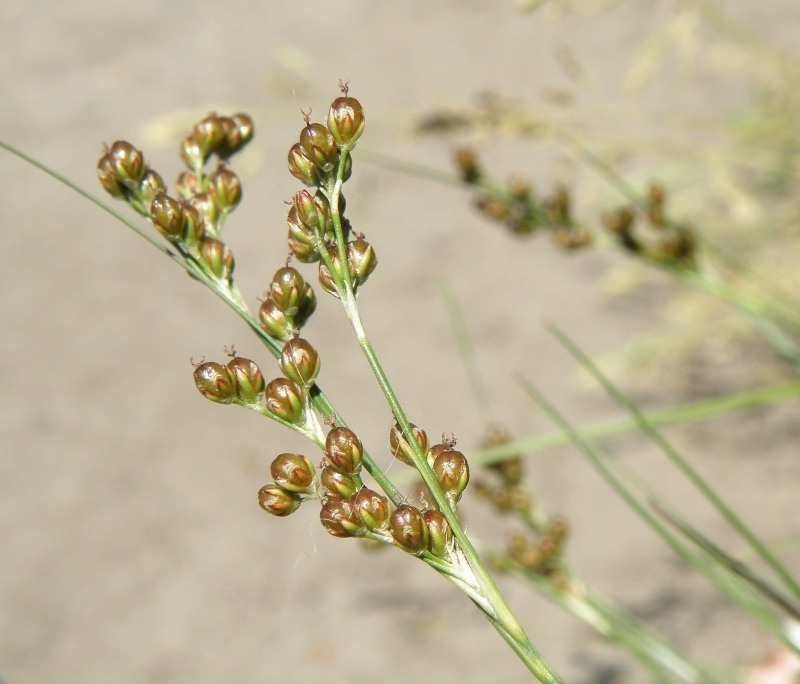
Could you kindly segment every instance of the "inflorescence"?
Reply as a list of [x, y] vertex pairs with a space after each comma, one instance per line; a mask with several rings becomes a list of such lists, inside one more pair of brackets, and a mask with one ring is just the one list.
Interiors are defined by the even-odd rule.
[[[319, 355], [310, 342], [298, 334], [317, 307], [317, 298], [310, 284], [290, 263], [317, 264], [317, 279], [323, 290], [343, 300], [354, 296], [377, 266], [375, 251], [361, 233], [354, 232], [344, 215], [345, 201], [340, 188], [352, 173], [351, 153], [364, 129], [366, 116], [358, 100], [348, 95], [346, 84], [330, 106], [326, 123], [312, 123], [304, 113], [305, 125], [288, 153], [288, 170], [306, 186], [292, 196], [287, 216], [288, 262], [276, 271], [259, 306], [257, 323], [278, 355], [279, 376], [267, 381], [257, 363], [230, 352], [228, 362], [203, 361], [194, 366], [194, 381], [200, 394], [214, 403], [242, 405], [309, 437], [324, 451], [318, 467], [305, 454], [281, 453], [270, 463], [271, 482], [258, 491], [258, 505], [273, 516], [288, 516], [309, 500], [319, 502], [321, 525], [334, 537], [364, 537], [392, 544], [414, 555], [447, 560], [454, 552], [453, 533], [445, 517], [428, 496], [417, 507], [398, 495], [393, 486], [380, 493], [364, 484], [362, 467], [368, 459], [357, 433], [341, 423], [330, 409], [313, 401], [322, 394], [316, 384], [321, 365]], [[224, 222], [242, 199], [242, 184], [227, 162], [254, 137], [253, 119], [242, 113], [224, 117], [212, 112], [197, 123], [179, 146], [185, 168], [177, 177], [175, 194], [168, 194], [163, 178], [146, 164], [142, 152], [126, 141], [114, 142], [97, 163], [100, 182], [109, 194], [125, 201], [148, 220], [185, 262], [189, 271], [238, 302], [233, 278], [234, 260], [230, 248], [220, 240]], [[425, 431], [411, 425], [416, 445], [410, 445], [396, 422], [390, 430], [388, 444], [392, 458], [413, 466], [413, 449], [424, 454], [453, 513], [469, 479], [469, 465], [452, 440], [429, 446]], [[207, 165], [216, 159], [216, 169], [208, 172]]]

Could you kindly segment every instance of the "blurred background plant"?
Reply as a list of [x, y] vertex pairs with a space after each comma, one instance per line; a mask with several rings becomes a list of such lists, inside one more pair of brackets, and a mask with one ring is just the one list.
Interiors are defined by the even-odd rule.
[[[540, 60], [543, 48], [563, 72], [557, 88], [538, 87], [537, 96], [528, 96], [518, 71], [504, 70], [503, 50], [486, 62], [487, 72], [449, 68], [450, 53], [437, 53], [436, 59], [422, 51], [416, 57], [438, 65], [448, 75], [447, 90], [436, 86], [441, 105], [406, 108], [391, 95], [401, 93], [405, 101], [420, 76], [403, 81], [403, 73], [394, 73], [392, 84], [380, 75], [363, 90], [361, 67], [355, 62], [340, 63], [324, 81], [320, 70], [311, 76], [312, 62], [296, 46], [272, 47], [275, 62], [269, 79], [275, 92], [288, 83], [303, 97], [310, 97], [315, 82], [328, 84], [344, 74], [358, 82], [360, 94], [375, 89], [386, 105], [370, 107], [380, 131], [372, 150], [392, 156], [392, 166], [408, 168], [408, 159], [444, 168], [454, 148], [470, 144], [493, 187], [501, 188], [504, 174], [528, 175], [536, 197], [547, 200], [540, 204], [558, 207], [559, 188], [566, 188], [571, 197], [569, 216], [600, 245], [613, 243], [599, 236], [602, 218], [637, 199], [642, 205], [653, 182], [666, 191], [671, 219], [699, 237], [701, 259], [710, 253], [721, 269], [732, 256], [737, 265], [723, 274], [732, 291], [749, 297], [792, 302], [797, 270], [792, 268], [796, 245], [791, 229], [796, 223], [797, 151], [797, 61], [782, 30], [790, 31], [791, 21], [771, 19], [760, 10], [755, 17], [737, 4], [721, 7], [696, 2], [656, 3], [646, 21], [640, 10], [625, 2], [597, 2], [578, 9], [558, 3], [534, 3], [536, 11], [522, 22], [508, 11], [503, 25], [494, 7], [487, 15], [460, 7], [455, 24], [484, 38], [490, 34], [486, 20], [495, 21], [503, 45], [528, 46]], [[547, 429], [530, 417], [514, 372], [547, 387], [547, 395], [558, 404], [568, 399], [570, 420], [584, 424], [605, 414], [585, 385], [577, 397], [568, 366], [544, 345], [538, 321], [545, 314], [571, 333], [642, 406], [655, 409], [678, 405], [686, 400], [718, 396], [754, 388], [768, 389], [794, 379], [794, 370], [773, 327], [767, 330], [772, 345], [765, 344], [750, 333], [752, 320], [761, 325], [767, 317], [744, 318], [717, 299], [677, 285], [647, 262], [609, 253], [562, 256], [539, 241], [523, 242], [487, 233], [470, 212], [458, 210], [458, 202], [466, 209], [465, 196], [384, 173], [384, 163], [360, 181], [366, 189], [353, 209], [364, 223], [390, 228], [380, 232], [380, 244], [397, 245], [385, 275], [374, 282], [376, 303], [398, 291], [398, 282], [408, 285], [407, 297], [395, 297], [385, 336], [375, 342], [386, 347], [389, 365], [406, 369], [413, 337], [403, 334], [403, 344], [392, 346], [398, 338], [394, 320], [412, 315], [423, 323], [427, 336], [439, 342], [451, 324], [441, 310], [441, 300], [434, 296], [433, 283], [445, 276], [461, 302], [470, 302], [465, 320], [487, 382], [484, 403], [492, 408], [464, 413], [465, 376], [461, 380], [457, 356], [451, 349], [438, 356], [430, 344], [415, 357], [419, 380], [401, 379], [402, 392], [418, 400], [417, 415], [436, 418], [443, 430], [457, 432], [462, 449], [470, 438], [475, 444], [487, 424], [499, 422], [513, 427], [515, 433], [534, 435]], [[123, 619], [120, 634], [137, 634], [137, 624], [158, 621], [162, 635], [154, 635], [155, 651], [143, 645], [141, 655], [127, 653], [107, 634], [107, 648], [128, 663], [126, 671], [139, 673], [139, 680], [158, 673], [159, 653], [195, 653], [197, 645], [218, 643], [221, 632], [239, 636], [249, 614], [257, 625], [256, 615], [240, 608], [257, 603], [250, 598], [223, 602], [226, 609], [213, 611], [218, 624], [200, 633], [186, 626], [194, 620], [185, 608], [176, 611], [174, 600], [182, 594], [180, 577], [196, 576], [198, 555], [209, 541], [197, 535], [199, 525], [213, 532], [223, 521], [175, 496], [157, 496], [155, 509], [151, 497], [164, 489], [160, 482], [184, 482], [186, 465], [183, 445], [196, 443], [193, 414], [182, 423], [171, 405], [167, 423], [163, 405], [153, 400], [143, 406], [140, 399], [123, 408], [138, 433], [147, 424], [150, 442], [164, 442], [163, 435], [172, 431], [176, 439], [166, 442], [176, 454], [149, 461], [146, 469], [132, 466], [145, 450], [138, 437], [117, 429], [105, 440], [93, 431], [94, 448], [122, 454], [115, 467], [98, 473], [108, 492], [119, 493], [118, 479], [134, 485], [134, 498], [128, 506], [117, 507], [118, 525], [134, 526], [128, 542], [117, 542], [118, 526], [89, 526], [85, 538], [72, 545], [78, 552], [66, 556], [67, 568], [52, 564], [46, 572], [36, 559], [47, 558], [48, 551], [34, 552], [9, 530], [8, 537], [18, 562], [8, 581], [22, 573], [67, 594], [81, 596], [75, 570], [87, 564], [110, 568], [110, 577], [150, 579], [166, 567], [169, 577], [145, 593], [145, 606]], [[543, 507], [566, 516], [570, 531], [571, 564], [593, 585], [626, 602], [638, 618], [647, 618], [698, 660], [723, 663], [732, 669], [767, 652], [773, 642], [746, 626], [739, 613], [730, 613], [686, 573], [683, 565], [671, 566], [619, 509], [574, 460], [563, 457], [532, 462], [534, 490]], [[791, 482], [797, 466], [791, 441], [794, 409], [788, 404], [775, 410], [759, 410], [675, 433], [684, 453], [703, 456], [701, 467], [720, 490], [731, 495], [738, 511], [743, 506], [772, 546], [796, 556], [796, 527], [790, 502], [797, 498]], [[123, 322], [135, 318], [147, 333], [145, 340], [149, 350], [141, 359], [126, 354], [128, 365], [153, 368], [152, 353], [157, 343], [160, 355], [177, 342], [186, 354], [241, 337], [240, 329], [209, 322], [198, 331], [165, 301], [163, 310], [174, 323], [161, 342], [152, 335], [156, 323], [144, 312], [131, 315], [137, 299], [123, 305], [120, 292], [142, 279], [142, 254], [128, 271], [121, 258], [94, 261], [79, 235], [72, 235], [82, 275], [96, 285], [111, 272], [119, 281], [112, 295]], [[432, 677], [438, 662], [425, 651], [438, 652], [436, 644], [462, 642], [469, 637], [452, 631], [453, 603], [444, 611], [437, 595], [425, 594], [425, 582], [392, 575], [393, 563], [369, 559], [387, 580], [376, 582], [375, 594], [407, 596], [403, 587], [412, 586], [425, 611], [404, 614], [400, 608], [391, 613], [397, 632], [380, 630], [381, 616], [369, 613], [373, 643], [390, 638], [393, 648], [408, 648], [424, 666], [416, 676]], [[33, 645], [60, 631], [41, 616], [57, 615], [81, 635], [92, 635], [95, 624], [107, 624], [100, 616], [117, 605], [125, 606], [125, 590], [115, 594], [114, 585], [92, 583], [87, 606], [96, 606], [93, 612], [66, 601], [54, 611], [52, 599], [21, 592], [12, 604], [4, 593], [3, 605], [15, 609], [6, 613], [25, 624]], [[538, 602], [529, 627], [533, 634], [545, 632], [544, 652], [569, 652], [568, 681], [616, 681], [628, 667], [577, 632], [565, 641], [561, 624]], [[225, 482], [225, 461], [220, 452], [233, 454], [239, 469], [231, 488], [241, 487], [243, 504], [251, 503], [246, 494], [254, 473], [263, 474], [265, 460], [275, 454], [249, 453], [250, 423], [236, 423], [219, 441], [209, 443], [208, 457], [195, 453], [203, 465], [198, 471], [219, 473], [211, 478], [216, 486]], [[51, 313], [49, 325], [70, 314], [62, 328], [76, 331], [61, 347], [66, 368], [86, 368], [83, 384], [97, 392], [99, 370], [117, 369], [119, 353], [109, 353], [95, 343], [95, 334], [106, 340], [114, 331], [92, 323], [98, 332], [87, 338], [73, 322], [90, 320], [72, 307]], [[141, 133], [146, 145], [163, 141], [172, 149], [177, 135], [191, 120], [181, 114], [163, 117], [156, 107], [129, 103], [123, 113], [100, 112], [105, 138], [131, 128], [125, 122], [152, 121]], [[316, 622], [318, 644], [333, 622], [319, 615], [320, 610], [333, 616], [337, 629], [348, 614], [347, 606], [329, 605], [330, 597], [309, 599], [309, 585], [296, 573], [285, 599], [275, 614], [303, 625]], [[39, 458], [39, 453], [61, 453], [63, 442], [53, 441], [59, 432], [48, 424], [83, 425], [81, 415], [50, 411], [43, 447], [41, 433], [26, 433], [27, 466], [16, 465], [9, 483], [17, 497], [31, 491], [19, 483], [42, 481], [37, 475], [53, 460]], [[82, 513], [74, 497], [90, 491], [79, 467], [64, 473], [56, 467], [60, 488], [48, 494], [48, 508], [25, 527], [29, 530], [56, 530], [49, 510], [66, 520]], [[241, 578], [233, 535], [222, 534], [233, 547], [214, 546], [219, 576], [208, 570], [207, 580], [213, 594], [217, 577], [239, 578], [243, 586], [257, 592], [260, 579], [269, 577], [267, 595], [274, 600], [272, 583], [282, 581], [281, 569], [254, 567]], [[624, 467], [657, 477], [660, 493], [668, 501], [676, 495], [674, 477], [656, 463], [647, 448], [630, 437], [610, 443]], [[200, 300], [176, 288], [174, 280], [147, 269], [145, 280], [156, 288], [150, 292], [144, 284], [140, 296], [162, 302], [170, 292], [192, 303], [184, 309], [199, 312]], [[264, 249], [264, 235], [273, 231], [268, 225], [262, 234], [248, 238], [239, 230], [237, 254], [252, 255], [253, 271], [280, 251], [278, 237]], [[698, 504], [690, 506], [711, 529], [707, 536], [749, 563], [754, 560]], [[354, 660], [338, 642], [330, 651], [318, 651], [298, 665], [306, 678], [315, 676], [315, 665]], [[482, 630], [474, 634], [481, 647], [465, 655], [464, 666], [480, 678], [480, 662], [498, 662], [498, 654], [489, 655]], [[279, 147], [278, 117], [253, 109], [260, 130], [269, 132], [261, 138]], [[99, 563], [93, 548], [110, 550], [120, 543], [141, 574], [136, 575], [128, 562], [123, 573], [101, 550]], [[155, 374], [162, 386], [158, 392], [174, 399], [174, 388], [183, 368], [171, 375], [169, 357]], [[276, 563], [292, 565], [308, 551], [308, 545], [291, 538]], [[354, 385], [353, 398], [346, 398], [347, 415], [362, 414], [374, 398]], [[262, 147], [258, 153], [242, 159], [243, 174], [258, 176], [261, 160], [279, 156]], [[230, 511], [239, 528], [240, 511], [228, 508], [231, 492], [217, 487], [201, 499], [215, 498], [215, 507]], [[266, 199], [249, 214], [255, 224], [280, 224], [280, 212], [266, 210]], [[184, 96], [181, 107], [191, 103], [192, 116], [216, 107], [201, 86], [202, 101]], [[477, 509], [469, 523], [476, 533], [494, 540], [499, 534], [495, 523], [484, 527]], [[10, 663], [25, 663], [29, 652], [18, 638], [9, 641]], [[261, 519], [246, 539], [253, 558], [263, 558], [257, 530], [264, 530]], [[165, 501], [177, 508], [187, 527], [162, 528], [170, 516]], [[14, 290], [21, 311], [31, 311], [31, 287]], [[791, 395], [767, 392], [738, 402], [761, 404]], [[63, 646], [48, 661], [52, 663], [81, 663]], [[555, 31], [560, 40], [547, 44], [530, 40], [537, 30]], [[357, 654], [365, 675], [371, 671], [369, 654], [379, 649], [361, 648]], [[430, 174], [459, 183], [456, 173], [431, 172], [415, 168], [415, 180]], [[221, 100], [246, 91], [241, 80], [232, 79]], [[344, 359], [339, 370], [344, 381], [353, 384], [353, 369]], [[558, 534], [546, 521], [541, 529], [549, 547]], [[372, 440], [385, 437], [385, 422], [376, 417]], [[40, 204], [36, 216], [43, 227], [55, 224]], [[445, 14], [429, 17], [428, 27], [440, 32]], [[70, 215], [69, 199], [58, 203], [58, 221]], [[260, 652], [268, 635], [257, 629], [252, 644]], [[332, 562], [336, 568], [336, 552], [330, 546], [316, 552]], [[124, 509], [154, 512], [138, 523]], [[369, 600], [355, 590], [343, 602], [350, 604]], [[518, 671], [501, 672], [497, 681], [516, 681]], [[290, 97], [285, 102], [286, 112], [307, 104]], [[469, 93], [481, 88], [481, 72], [485, 94], [467, 104]], [[415, 210], [424, 216], [404, 221], [410, 200]], [[485, 280], [463, 263], [482, 263]], [[170, 564], [175, 554], [186, 562], [176, 574]], [[69, 397], [77, 384], [64, 378], [62, 391]], [[517, 542], [518, 558], [530, 558], [529, 547]], [[50, 158], [34, 145], [33, 152], [57, 166], [58, 154]], [[13, 141], [25, 142], [25, 136], [4, 125]], [[429, 636], [430, 647], [411, 636], [421, 630]], [[364, 559], [347, 566], [349, 572], [363, 572]], [[260, 186], [277, 186], [266, 163], [269, 180], [261, 179]], [[678, 422], [700, 413], [689, 405]], [[83, 158], [70, 177], [83, 178]], [[602, 61], [599, 54], [611, 50], [618, 58]], [[96, 123], [85, 139], [93, 142], [98, 138]], [[626, 681], [641, 681], [639, 671], [631, 670]], [[131, 386], [134, 382], [116, 379], [109, 386]], [[558, 438], [545, 434], [538, 443], [554, 443]], [[209, 74], [226, 60], [209, 61]], [[427, 28], [421, 28], [416, 39], [423, 46]], [[320, 327], [330, 332], [331, 322], [323, 318]], [[179, 338], [178, 327], [190, 330], [185, 339]], [[403, 140], [393, 132], [404, 128], [408, 134]], [[94, 495], [93, 507], [108, 508]], [[485, 198], [476, 193], [473, 198], [486, 208]], [[61, 460], [70, 466], [81, 462], [69, 457]], [[207, 667], [214, 649], [205, 647]], [[197, 413], [193, 403], [187, 403], [187, 414]], [[96, 228], [87, 244], [94, 245], [98, 234]], [[77, 343], [77, 350], [71, 358], [68, 345]], [[366, 54], [374, 54], [376, 47], [367, 43]], [[28, 187], [40, 187], [39, 181], [28, 180]], [[531, 340], [536, 340], [536, 353], [530, 353]], [[127, 444], [119, 446], [120, 436], [127, 435]], [[723, 401], [713, 410], [726, 412]], [[431, 387], [431, 376], [443, 380]], [[678, 501], [689, 506], [678, 489]], [[38, 658], [36, 668], [49, 667]], [[518, 191], [521, 185], [517, 180], [510, 185]], [[195, 475], [193, 487], [203, 487]], [[103, 672], [103, 664], [95, 664], [95, 671]], [[257, 655], [242, 662], [259, 662]], [[420, 399], [419, 386], [428, 389]], [[87, 364], [87, 348], [94, 354]], [[38, 333], [29, 339], [49, 338]], [[25, 126], [35, 130], [30, 117]], [[15, 193], [14, 202], [27, 195]], [[270, 537], [269, 550], [278, 543]], [[518, 427], [536, 423], [527, 431]], [[497, 667], [488, 669], [497, 679]], [[161, 534], [151, 535], [154, 524]], [[113, 298], [109, 287], [105, 302]], [[332, 336], [332, 349], [339, 347]], [[577, 647], [554, 645], [576, 643]], [[88, 472], [99, 472], [91, 464]], [[695, 89], [685, 87], [692, 80]], [[19, 210], [11, 216], [26, 215]]]

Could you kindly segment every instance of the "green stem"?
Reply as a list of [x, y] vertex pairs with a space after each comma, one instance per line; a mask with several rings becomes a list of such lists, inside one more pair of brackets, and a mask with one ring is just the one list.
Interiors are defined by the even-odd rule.
[[411, 426], [374, 351], [361, 321], [346, 257], [346, 245], [339, 213], [339, 199], [346, 156], [344, 150], [340, 156], [336, 180], [329, 199], [339, 253], [344, 263], [342, 283], [343, 295], [341, 301], [353, 328], [359, 345], [404, 436], [413, 449], [412, 459], [416, 468], [430, 492], [436, 506], [445, 517], [452, 530], [460, 551], [464, 556], [488, 604], [476, 603], [533, 674], [544, 684], [560, 684], [562, 680], [537, 651], [502, 596], [463, 529], [456, 513], [450, 505], [413, 433]]
[[547, 324], [547, 328], [559, 341], [600, 384], [610, 396], [629, 412], [641, 430], [658, 446], [671, 462], [698, 490], [714, 507], [725, 520], [749, 543], [752, 548], [783, 582], [796, 599], [800, 599], [800, 585], [777, 558], [758, 537], [686, 460], [672, 446], [646, 418], [636, 405], [618, 389], [565, 333], [552, 324]]

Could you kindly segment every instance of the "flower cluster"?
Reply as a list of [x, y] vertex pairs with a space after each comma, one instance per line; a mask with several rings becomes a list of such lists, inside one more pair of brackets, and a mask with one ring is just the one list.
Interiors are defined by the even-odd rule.
[[550, 198], [537, 198], [530, 182], [521, 176], [514, 176], [505, 189], [495, 188], [489, 183], [479, 165], [474, 151], [469, 148], [461, 148], [456, 151], [455, 159], [462, 181], [475, 189], [475, 207], [491, 220], [504, 224], [515, 235], [527, 235], [543, 230], [549, 231], [559, 246], [570, 250], [588, 246], [592, 240], [587, 230], [576, 222], [572, 215], [570, 194], [567, 188], [559, 186]]
[[[211, 113], [197, 123], [181, 144], [180, 155], [187, 168], [178, 177], [176, 183], [177, 196], [170, 196], [161, 176], [146, 165], [142, 152], [126, 141], [118, 141], [112, 144], [98, 162], [98, 173], [101, 184], [113, 196], [124, 200], [139, 213], [149, 218], [156, 230], [183, 255], [194, 262], [210, 278], [231, 284], [234, 261], [231, 251], [219, 238], [225, 220], [241, 201], [242, 193], [240, 179], [223, 163], [232, 155], [242, 149], [253, 136], [253, 122], [249, 116], [241, 113], [228, 117]], [[203, 168], [213, 155], [221, 161], [213, 172], [206, 174]]]
[[[657, 184], [649, 186], [642, 208], [633, 206], [620, 208], [606, 214], [603, 218], [604, 225], [622, 247], [649, 260], [664, 264], [694, 269], [696, 261], [696, 241], [692, 229], [684, 224], [668, 220], [665, 210], [666, 193], [663, 187]], [[637, 218], [644, 216], [644, 222], [637, 222]]]
[[[529, 181], [521, 176], [514, 176], [504, 189], [492, 184], [481, 169], [474, 151], [468, 147], [456, 150], [455, 160], [462, 181], [475, 190], [475, 207], [489, 219], [503, 224], [515, 235], [527, 235], [545, 230], [551, 233], [557, 245], [569, 251], [592, 244], [592, 234], [572, 216], [570, 190], [559, 186], [550, 197], [537, 198]], [[620, 208], [603, 216], [603, 224], [621, 247], [648, 260], [664, 265], [686, 268], [695, 268], [696, 244], [693, 231], [685, 225], [668, 219], [665, 210], [665, 191], [661, 186], [652, 184], [640, 207], [635, 206]], [[636, 226], [636, 217], [644, 215], [646, 226]]]

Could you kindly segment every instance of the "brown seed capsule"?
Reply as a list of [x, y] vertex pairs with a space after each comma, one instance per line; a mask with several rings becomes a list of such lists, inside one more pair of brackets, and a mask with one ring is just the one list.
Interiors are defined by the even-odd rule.
[[202, 217], [199, 213], [198, 210], [189, 204], [185, 200], [181, 202], [183, 213], [183, 240], [189, 243], [200, 242], [205, 238], [205, 224]]
[[254, 133], [254, 127], [252, 119], [249, 115], [242, 113], [238, 113], [228, 117], [220, 117], [220, 121], [225, 131], [225, 142], [216, 149], [217, 156], [221, 159], [226, 159], [242, 149], [252, 138]]
[[320, 477], [320, 482], [328, 494], [333, 497], [348, 499], [354, 495], [361, 485], [360, 478], [356, 475], [350, 475], [338, 472], [331, 467], [325, 467], [321, 470]]
[[280, 269], [274, 274], [269, 287], [270, 296], [276, 307], [289, 316], [294, 317], [296, 326], [300, 328], [316, 307], [316, 299], [313, 291], [296, 269], [287, 266]]
[[442, 558], [446, 558], [452, 545], [452, 540], [453, 536], [452, 531], [444, 516], [441, 512], [434, 510], [427, 510], [423, 515], [428, 528], [429, 535], [428, 550], [435, 556]]
[[207, 226], [215, 226], [220, 214], [220, 209], [213, 196], [208, 193], [196, 193], [186, 199], [186, 203], [196, 209], [206, 225]]
[[283, 453], [273, 460], [270, 467], [270, 471], [277, 485], [283, 489], [292, 492], [302, 494], [310, 492], [314, 484], [315, 469], [309, 459], [302, 455], [293, 453]]
[[326, 438], [325, 459], [331, 467], [343, 473], [352, 475], [360, 472], [363, 453], [362, 443], [353, 431], [346, 427], [334, 427], [329, 432]]
[[209, 270], [217, 279], [230, 282], [234, 266], [234, 259], [231, 250], [222, 242], [213, 238], [204, 238], [200, 244], [199, 250], [201, 259], [205, 263]]
[[320, 222], [314, 197], [306, 190], [299, 190], [292, 198], [293, 207], [295, 208], [297, 220], [303, 225], [312, 229], [316, 227], [325, 228]]
[[391, 514], [390, 521], [391, 534], [396, 544], [404, 550], [415, 555], [420, 555], [428, 548], [429, 530], [423, 515], [417, 508], [409, 505], [401, 505]]
[[159, 174], [151, 169], [147, 169], [142, 179], [139, 184], [138, 192], [144, 206], [149, 208], [153, 200], [157, 196], [166, 191], [166, 186], [163, 180]]
[[467, 183], [475, 183], [479, 180], [481, 175], [474, 150], [466, 147], [462, 147], [456, 150], [455, 157], [456, 162], [461, 172], [462, 179]]
[[469, 481], [469, 468], [466, 458], [461, 452], [450, 449], [439, 454], [435, 459], [432, 468], [441, 487], [453, 506], [460, 498]]
[[323, 124], [316, 123], [308, 125], [302, 129], [299, 139], [301, 148], [305, 155], [309, 159], [324, 173], [329, 173], [333, 168], [338, 158], [338, 152], [336, 144], [329, 130]]
[[334, 248], [328, 250], [332, 266], [332, 270], [328, 265], [321, 261], [319, 265], [318, 276], [319, 283], [323, 290], [340, 299], [339, 288], [339, 283], [344, 283], [344, 272], [343, 263], [337, 250]]
[[258, 402], [265, 388], [265, 381], [261, 372], [257, 365], [251, 360], [240, 357], [234, 357], [226, 366], [234, 379], [236, 384], [236, 395], [239, 400], [250, 405]]
[[181, 142], [179, 150], [179, 156], [189, 169], [199, 171], [202, 167], [205, 161], [205, 156], [200, 145], [192, 135], [187, 135]]
[[452, 444], [446, 443], [440, 443], [430, 447], [427, 454], [427, 461], [432, 468], [435, 460], [438, 455], [447, 451], [452, 448]]
[[318, 184], [320, 179], [317, 167], [312, 160], [307, 157], [303, 151], [300, 143], [295, 143], [290, 149], [288, 155], [288, 168], [291, 174], [305, 185], [310, 187]]
[[105, 190], [114, 197], [125, 197], [129, 192], [127, 187], [120, 181], [112, 158], [110, 154], [106, 153], [98, 161], [97, 168], [99, 181]]
[[306, 225], [299, 220], [296, 207], [293, 205], [290, 209], [287, 216], [287, 224], [289, 229], [288, 236], [288, 241], [289, 247], [295, 257], [300, 261], [304, 263], [312, 263], [318, 261], [321, 257], [318, 248], [318, 241], [312, 228]]
[[320, 520], [327, 531], [332, 535], [336, 537], [343, 537], [362, 536], [366, 530], [361, 522], [355, 516], [354, 508], [349, 501], [342, 499], [335, 498], [327, 500], [322, 506], [320, 513]]
[[347, 250], [348, 264], [352, 281], [356, 286], [364, 283], [377, 266], [377, 259], [374, 249], [366, 240], [359, 238], [347, 244]]
[[176, 188], [177, 192], [183, 199], [187, 199], [199, 193], [200, 191], [197, 175], [190, 171], [183, 171], [178, 175], [176, 182]]
[[297, 510], [301, 502], [300, 498], [293, 493], [286, 490], [275, 484], [270, 484], [261, 488], [258, 493], [258, 501], [261, 508], [273, 515], [280, 517], [285, 517]]
[[352, 499], [352, 503], [354, 508], [356, 517], [371, 531], [387, 527], [390, 510], [389, 502], [387, 498], [366, 487], [362, 487]]
[[196, 367], [193, 375], [198, 390], [205, 398], [218, 403], [230, 404], [236, 399], [236, 389], [235, 380], [227, 368], [216, 362], [206, 362]]
[[335, 99], [331, 105], [327, 120], [327, 125], [330, 132], [337, 145], [341, 148], [349, 150], [355, 146], [365, 127], [365, 118], [362, 106], [358, 100], [352, 97], [344, 96]]
[[107, 152], [117, 176], [118, 180], [130, 190], [135, 190], [143, 178], [146, 172], [146, 167], [142, 153], [132, 145], [125, 141], [115, 141]]
[[221, 122], [219, 117], [215, 114], [209, 114], [193, 126], [192, 130], [191, 137], [195, 142], [201, 154], [203, 164], [208, 158], [218, 147], [226, 142], [226, 136], [225, 129]]
[[292, 338], [285, 343], [279, 362], [281, 368], [287, 378], [306, 388], [314, 384], [320, 369], [320, 359], [314, 347], [306, 340], [302, 338]]
[[289, 423], [297, 425], [303, 423], [305, 410], [302, 389], [292, 381], [285, 378], [277, 378], [268, 383], [265, 389], [265, 398], [266, 406], [269, 412]]
[[230, 212], [240, 203], [242, 196], [242, 191], [241, 182], [234, 172], [224, 166], [220, 166], [209, 178], [209, 187], [208, 192], [215, 200], [220, 209], [224, 212]]
[[[234, 152], [239, 150], [253, 138], [254, 132], [254, 123], [252, 119], [248, 114], [240, 112], [232, 115], [230, 118], [234, 125], [237, 135], [237, 140]], [[230, 140], [228, 144], [231, 148]]]
[[165, 194], [160, 194], [152, 201], [150, 211], [150, 217], [153, 224], [156, 228], [165, 238], [171, 242], [181, 242], [185, 237], [184, 214], [184, 209], [181, 203]]
[[634, 213], [630, 208], [624, 207], [607, 214], [603, 217], [603, 221], [607, 229], [611, 232], [620, 235], [628, 233], [632, 227], [634, 220]]
[[[392, 456], [409, 465], [414, 466], [412, 445], [406, 440], [399, 425], [395, 422], [390, 431], [389, 440], [390, 449]], [[424, 430], [411, 423], [410, 426], [414, 435], [415, 440], [421, 449], [422, 453], [426, 453], [428, 449], [428, 441], [427, 436]]]

